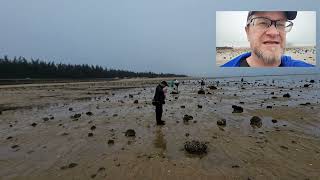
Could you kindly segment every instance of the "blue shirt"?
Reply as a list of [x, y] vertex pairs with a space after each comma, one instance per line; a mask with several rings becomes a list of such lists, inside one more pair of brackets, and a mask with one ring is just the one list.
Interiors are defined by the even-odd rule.
[[[281, 62], [280, 67], [315, 67], [314, 65], [303, 62], [304, 61], [296, 60], [293, 59], [289, 56], [282, 56], [281, 58]], [[226, 63], [219, 67], [240, 67], [241, 61], [242, 60], [247, 58], [251, 56], [251, 52], [247, 52], [247, 53], [242, 54], [238, 56]]]

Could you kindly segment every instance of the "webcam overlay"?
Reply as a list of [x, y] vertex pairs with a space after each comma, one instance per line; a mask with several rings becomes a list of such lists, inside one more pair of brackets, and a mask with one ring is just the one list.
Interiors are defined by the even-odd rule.
[[216, 11], [216, 65], [220, 67], [316, 67], [316, 11]]

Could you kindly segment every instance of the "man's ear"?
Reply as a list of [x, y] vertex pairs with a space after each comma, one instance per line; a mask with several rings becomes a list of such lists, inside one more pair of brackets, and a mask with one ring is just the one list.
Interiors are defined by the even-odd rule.
[[245, 28], [247, 39], [250, 43], [250, 39], [248, 33], [249, 35], [249, 27], [247, 25]]

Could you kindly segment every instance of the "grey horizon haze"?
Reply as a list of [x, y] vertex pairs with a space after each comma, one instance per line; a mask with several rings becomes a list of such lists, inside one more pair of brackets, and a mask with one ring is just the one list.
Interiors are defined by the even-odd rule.
[[[11, 58], [15, 56], [22, 56], [28, 59], [37, 58], [57, 63], [88, 64], [98, 65], [109, 68], [129, 70], [139, 72], [146, 72], [146, 71], [181, 74], [202, 77], [254, 75], [319, 73], [319, 66], [315, 68], [292, 68], [248, 70], [217, 68], [215, 64], [216, 32], [216, 11], [275, 10], [273, 9], [290, 10], [316, 11], [316, 28], [319, 32], [319, 13], [316, 7], [320, 7], [320, 3], [309, 0], [302, 1], [296, 0], [284, 0], [280, 2], [276, 0], [270, 0], [266, 2], [259, 2], [251, 0], [244, 0], [240, 2], [236, 0], [226, 0], [222, 2], [209, 0], [198, 1], [194, 0], [165, 0], [161, 1], [149, 0], [97, 1], [79, 0], [75, 1], [57, 0], [30, 0], [26, 1], [16, 0], [1, 1], [0, 12], [0, 57], [7, 55]], [[319, 53], [317, 53], [317, 62], [319, 62]], [[238, 4], [232, 8], [230, 4]]]

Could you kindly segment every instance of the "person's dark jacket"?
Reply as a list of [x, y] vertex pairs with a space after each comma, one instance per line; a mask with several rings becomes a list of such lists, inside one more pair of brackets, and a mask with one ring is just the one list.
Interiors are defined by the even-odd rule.
[[160, 105], [165, 104], [165, 95], [163, 89], [163, 87], [159, 84], [156, 88], [155, 94], [154, 97], [153, 102], [155, 102], [155, 105]]

